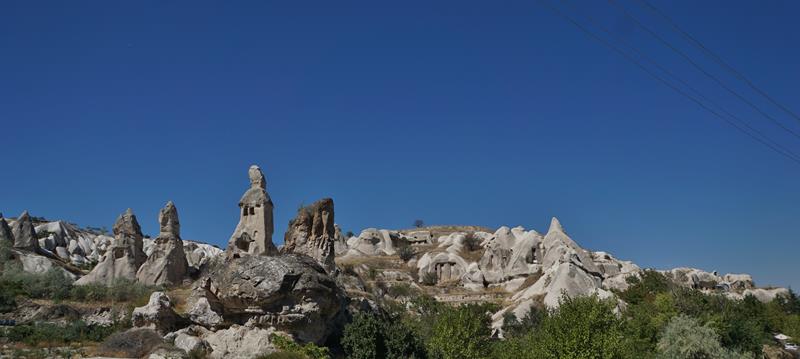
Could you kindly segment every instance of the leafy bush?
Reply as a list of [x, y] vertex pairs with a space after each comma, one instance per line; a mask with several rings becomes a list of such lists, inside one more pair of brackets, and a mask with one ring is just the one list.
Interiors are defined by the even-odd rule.
[[353, 321], [346, 326], [341, 343], [349, 358], [363, 359], [368, 358], [425, 358], [426, 354], [421, 340], [415, 331], [405, 323], [397, 319], [382, 319], [375, 315], [360, 313], [354, 317]]
[[59, 345], [86, 341], [97, 342], [101, 341], [119, 328], [115, 326], [108, 327], [92, 326], [88, 326], [82, 321], [76, 321], [63, 325], [59, 325], [51, 323], [39, 323], [27, 325], [21, 325], [12, 327], [8, 330], [7, 335], [8, 339], [13, 342], [21, 342], [30, 345], [52, 344]]
[[[304, 345], [299, 344], [290, 339], [280, 335], [272, 335], [271, 340], [274, 346], [283, 352], [278, 357], [282, 354], [284, 358], [292, 358], [292, 357], [308, 359], [328, 359], [330, 355], [328, 348], [318, 346], [312, 343], [308, 343]], [[267, 358], [275, 358], [273, 357], [267, 356]]]
[[413, 258], [416, 253], [416, 251], [410, 246], [405, 246], [401, 248], [400, 248], [398, 252], [399, 258], [405, 262], [407, 262]]
[[[74, 285], [73, 280], [66, 276], [61, 270], [53, 268], [42, 274], [29, 273], [17, 268], [4, 270], [0, 278], [0, 288], [4, 288], [3, 293], [11, 293], [36, 299], [48, 299], [56, 301], [66, 300], [87, 301], [99, 301], [132, 302], [141, 303], [145, 302], [151, 293], [160, 288], [148, 286], [126, 279], [117, 279], [108, 286], [101, 284]], [[0, 295], [0, 302], [4, 301]]]
[[481, 238], [477, 236], [474, 232], [469, 232], [471, 233], [467, 233], [465, 237], [463, 242], [465, 246], [466, 249], [473, 252], [481, 249]]
[[531, 307], [530, 311], [520, 320], [511, 312], [506, 312], [503, 317], [503, 325], [504, 337], [509, 338], [522, 337], [529, 334], [538, 329], [546, 314], [546, 312], [535, 307]]
[[485, 358], [489, 355], [491, 347], [490, 336], [490, 318], [483, 306], [471, 305], [444, 308], [434, 321], [431, 336], [428, 343], [428, 351], [431, 357], [446, 359], [460, 358], [465, 359], [474, 359]]
[[752, 358], [752, 356], [743, 354], [726, 349], [722, 347], [719, 341], [719, 337], [712, 327], [700, 325], [699, 321], [686, 315], [678, 315], [672, 319], [666, 327], [658, 343], [659, 358], [685, 358], [689, 359], [700, 358], [717, 359]]
[[413, 226], [417, 228], [420, 228], [425, 226], [424, 221], [420, 219], [416, 219], [413, 223]]

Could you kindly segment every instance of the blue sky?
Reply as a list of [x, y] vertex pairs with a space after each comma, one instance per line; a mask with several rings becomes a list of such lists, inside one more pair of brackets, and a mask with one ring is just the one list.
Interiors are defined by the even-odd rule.
[[[180, 211], [183, 236], [224, 246], [238, 219], [236, 203], [247, 186], [247, 166], [262, 165], [276, 209], [276, 243], [280, 243], [288, 221], [298, 206], [328, 195], [335, 200], [337, 222], [346, 230], [408, 227], [418, 217], [430, 224], [520, 225], [545, 232], [551, 216], [558, 216], [574, 239], [589, 249], [605, 250], [646, 267], [694, 266], [708, 270], [752, 273], [758, 283], [800, 287], [797, 238], [800, 234], [800, 166], [765, 148], [656, 81], [537, 2], [289, 2], [61, 2], [0, 2], [0, 145], [5, 159], [0, 177], [0, 211], [11, 217], [28, 208], [34, 215], [108, 228], [125, 208], [133, 207], [146, 233], [157, 234], [157, 210], [172, 199]], [[794, 18], [800, 4], [789, 1], [654, 1], [655, 5], [775, 98], [799, 113], [800, 31]], [[800, 142], [759, 116], [635, 26], [606, 2], [568, 2], [562, 7], [585, 21], [588, 15], [701, 89], [704, 93], [798, 153]], [[632, 12], [789, 127], [800, 131], [800, 125], [703, 57], [637, 2], [622, 1]]]

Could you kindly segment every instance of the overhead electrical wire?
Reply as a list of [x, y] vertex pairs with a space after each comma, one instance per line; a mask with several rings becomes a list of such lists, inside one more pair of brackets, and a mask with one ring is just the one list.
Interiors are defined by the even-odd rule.
[[671, 88], [671, 89], [695, 103], [699, 106], [751, 138], [800, 165], [800, 159], [795, 155], [781, 151], [779, 148], [760, 138], [734, 122], [727, 118], [678, 87], [658, 75], [642, 64], [642, 63], [603, 38], [599, 36], [559, 9], [551, 4], [546, 0], [540, 0], [538, 1], [559, 16], [571, 23], [589, 36], [622, 56], [658, 81]]
[[[704, 95], [694, 87], [673, 73], [643, 52], [638, 50], [635, 46], [622, 40], [619, 36], [615, 36], [609, 29], [601, 24], [590, 16], [584, 15], [585, 18], [594, 26], [603, 31], [606, 35], [615, 39], [641, 58], [655, 67], [665, 74], [670, 78], [679, 83], [695, 94], [701, 100], [710, 104], [724, 114], [733, 119], [763, 139], [779, 149], [787, 155], [799, 159], [800, 157], [791, 150], [778, 143], [756, 128], [752, 126], [746, 121], [733, 114]], [[567, 0], [561, 0], [562, 3], [567, 3]], [[576, 7], [572, 6], [573, 10]]]
[[766, 118], [785, 131], [800, 139], [800, 134], [786, 126], [772, 116], [767, 113], [758, 106], [731, 88], [723, 82], [716, 76], [712, 74], [705, 69], [684, 52], [679, 49], [654, 31], [642, 23], [635, 17], [623, 6], [619, 4], [614, 0], [606, 0], [611, 4], [620, 9], [626, 17], [633, 21], [636, 25], [644, 30], [664, 45], [683, 58], [695, 68], [720, 86]]
[[664, 19], [674, 30], [680, 34], [696, 47], [702, 51], [715, 62], [746, 84], [750, 88], [758, 93], [774, 105], [779, 108], [799, 122], [800, 122], [800, 117], [790, 109], [776, 100], [765, 91], [761, 89], [757, 86], [743, 74], [723, 60], [721, 57], [712, 51], [696, 38], [682, 28], [665, 13], [654, 6], [646, 0], [637, 0], [653, 12]]

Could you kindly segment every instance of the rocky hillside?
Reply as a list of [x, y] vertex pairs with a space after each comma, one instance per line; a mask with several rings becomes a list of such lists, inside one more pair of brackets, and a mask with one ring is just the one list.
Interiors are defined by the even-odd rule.
[[[87, 308], [87, 303], [56, 304], [70, 309], [53, 310], [52, 304], [30, 299], [0, 318], [11, 318], [24, 323], [36, 323], [37, 313], [50, 312], [44, 319], [64, 322], [63, 312], [86, 317], [101, 315], [104, 320], [92, 320], [90, 326], [116, 326], [126, 320], [134, 327], [120, 335], [139, 336], [144, 330], [157, 341], [171, 345], [158, 354], [183, 356], [196, 352], [212, 358], [247, 358], [276, 351], [285, 340], [319, 346], [337, 341], [355, 314], [363, 312], [381, 313], [387, 304], [409, 305], [424, 294], [444, 303], [493, 303], [492, 327], [495, 338], [504, 337], [504, 323], [511, 316], [522, 322], [530, 312], [561, 306], [563, 298], [593, 296], [613, 302], [619, 311], [627, 305], [618, 295], [645, 272], [633, 262], [618, 259], [608, 253], [586, 250], [573, 240], [556, 217], [545, 234], [520, 227], [493, 230], [476, 226], [441, 226], [401, 230], [367, 229], [346, 239], [335, 222], [334, 201], [328, 197], [298, 211], [284, 236], [284, 246], [273, 245], [273, 206], [261, 168], [253, 165], [249, 170], [250, 186], [239, 200], [239, 221], [224, 251], [213, 246], [183, 239], [177, 206], [169, 201], [158, 215], [159, 233], [155, 239], [145, 238], [132, 209], [120, 214], [110, 234], [101, 230], [79, 227], [69, 222], [34, 219], [26, 212], [16, 218], [0, 219], [0, 241], [9, 251], [0, 264], [6, 273], [17, 271], [50, 276], [55, 272], [70, 280], [71, 291], [63, 298], [81, 300], [85, 288], [118, 287], [120, 282], [159, 290], [152, 293], [147, 304], [136, 307], [128, 316], [113, 311], [105, 304]], [[782, 288], [758, 288], [747, 274], [720, 274], [689, 268], [677, 268], [660, 272], [676, 285], [739, 300], [749, 295], [766, 302], [789, 291]], [[31, 298], [46, 298], [43, 293]]]

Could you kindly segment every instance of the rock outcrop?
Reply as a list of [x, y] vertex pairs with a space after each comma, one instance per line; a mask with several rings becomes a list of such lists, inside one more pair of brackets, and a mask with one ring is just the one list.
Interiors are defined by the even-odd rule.
[[122, 278], [136, 281], [137, 272], [147, 258], [143, 250], [143, 237], [140, 226], [132, 210], [128, 209], [125, 213], [120, 215], [113, 226], [114, 240], [94, 269], [87, 275], [79, 279], [75, 284], [102, 283], [108, 285], [116, 279]]
[[163, 335], [173, 330], [178, 322], [179, 317], [173, 310], [170, 298], [164, 292], [153, 292], [150, 297], [147, 305], [135, 308], [132, 313], [131, 320], [133, 327], [152, 329]]
[[191, 300], [198, 304], [201, 299], [208, 300], [209, 306], [201, 311], [206, 313], [200, 317], [209, 317], [209, 311], [213, 311], [222, 317], [226, 323], [262, 328], [272, 328], [285, 332], [302, 341], [320, 344], [336, 329], [340, 329], [343, 324], [346, 298], [336, 283], [316, 261], [305, 255], [288, 254], [279, 256], [260, 256], [244, 254], [237, 258], [229, 258], [226, 263], [213, 271], [206, 277], [200, 280]]
[[5, 243], [9, 245], [9, 246], [13, 246], [14, 242], [12, 231], [2, 214], [0, 212], [0, 243]]
[[260, 255], [275, 255], [278, 251], [271, 239], [274, 231], [273, 212], [273, 204], [269, 195], [266, 191], [266, 180], [259, 166], [254, 165], [249, 168], [250, 186], [239, 201], [240, 213], [240, 220], [228, 243], [227, 250], [231, 256], [237, 256], [241, 253]]
[[334, 252], [336, 233], [334, 222], [334, 201], [329, 198], [325, 198], [299, 210], [295, 218], [291, 220], [284, 238], [284, 245], [281, 253], [292, 253], [308, 255], [316, 260], [329, 274], [335, 271]]
[[159, 214], [160, 232], [159, 236], [155, 239], [152, 252], [147, 258], [143, 265], [139, 269], [136, 275], [137, 281], [150, 285], [172, 285], [181, 283], [187, 273], [188, 265], [184, 251], [183, 242], [180, 237], [180, 227], [177, 210], [172, 201], [169, 201]]
[[28, 212], [24, 211], [11, 226], [12, 234], [14, 241], [14, 248], [35, 252], [40, 252], [40, 247], [32, 221]]

